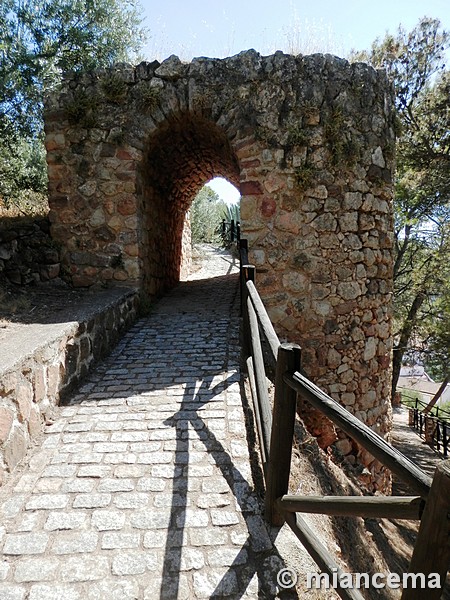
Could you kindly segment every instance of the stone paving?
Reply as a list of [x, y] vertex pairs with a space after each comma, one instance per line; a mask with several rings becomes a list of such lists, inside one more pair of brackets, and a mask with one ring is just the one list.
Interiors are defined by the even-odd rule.
[[241, 598], [297, 598], [296, 592], [276, 588], [276, 574], [285, 565], [261, 516], [261, 502], [253, 487], [239, 379], [237, 268], [230, 256], [211, 253], [205, 267], [159, 302], [148, 317], [139, 321], [105, 360], [47, 428], [43, 444], [31, 452], [24, 467], [1, 490], [0, 561], [0, 600], [91, 600]]

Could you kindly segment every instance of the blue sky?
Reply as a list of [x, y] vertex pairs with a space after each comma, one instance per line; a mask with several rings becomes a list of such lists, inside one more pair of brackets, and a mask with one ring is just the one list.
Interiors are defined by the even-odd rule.
[[386, 31], [394, 32], [400, 23], [408, 30], [413, 28], [421, 17], [428, 16], [440, 19], [444, 27], [450, 29], [450, 0], [276, 0], [229, 0], [225, 2], [210, 0], [140, 0], [144, 10], [145, 23], [149, 30], [151, 38], [144, 51], [145, 59], [165, 58], [171, 54], [177, 54], [184, 60], [189, 60], [195, 56], [225, 57], [253, 47], [264, 54], [269, 54], [278, 49], [285, 51], [293, 49], [303, 53], [323, 51], [345, 56], [351, 48], [360, 50], [369, 48], [372, 41], [377, 37], [383, 37]]
[[[446, 29], [450, 29], [450, 0], [229, 0], [225, 2], [213, 0], [141, 0], [144, 11], [145, 24], [149, 31], [150, 39], [143, 51], [145, 60], [162, 60], [172, 54], [178, 55], [182, 60], [189, 61], [196, 56], [205, 56], [222, 58], [252, 48], [264, 54], [270, 54], [277, 50], [294, 53], [328, 52], [343, 57], [352, 49], [361, 50], [370, 48], [371, 43], [378, 37], [382, 38], [387, 31], [395, 33], [401, 23], [406, 30], [411, 30], [423, 16], [438, 18]], [[229, 188], [220, 184], [214, 189], [228, 201], [235, 201], [240, 196], [236, 191], [229, 196]]]

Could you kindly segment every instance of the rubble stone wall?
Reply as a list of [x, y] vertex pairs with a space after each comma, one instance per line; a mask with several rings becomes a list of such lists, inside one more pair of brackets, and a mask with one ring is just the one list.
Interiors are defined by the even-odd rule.
[[6, 473], [11, 472], [24, 457], [33, 441], [36, 441], [46, 424], [51, 423], [54, 409], [80, 381], [84, 379], [92, 366], [108, 354], [125, 330], [129, 328], [136, 318], [138, 307], [138, 296], [134, 291], [119, 290], [106, 307], [102, 306], [100, 311], [89, 313], [78, 321], [46, 326], [38, 325], [36, 331], [28, 329], [34, 336], [34, 340], [26, 340], [31, 351], [21, 350], [16, 361], [12, 356], [3, 357], [0, 375], [0, 486]]
[[[177, 282], [186, 263], [183, 241], [186, 214], [196, 192], [213, 176], [224, 176], [241, 191], [241, 234], [249, 240], [250, 259], [257, 265], [257, 285], [280, 337], [303, 345], [303, 367], [310, 377], [361, 419], [385, 436], [390, 431], [390, 379], [392, 264], [392, 175], [394, 148], [393, 93], [384, 73], [361, 63], [352, 64], [331, 55], [291, 56], [279, 52], [265, 58], [252, 50], [227, 59], [198, 58], [183, 64], [175, 55], [162, 62], [142, 63], [136, 67], [121, 64], [110, 70], [66, 78], [61, 92], [48, 99], [46, 109], [46, 139], [49, 174], [52, 235], [61, 243], [63, 267], [77, 287], [113, 282], [136, 286], [155, 296]], [[336, 446], [353, 462], [358, 460], [375, 487], [387, 487], [384, 472], [373, 458], [340, 434]], [[309, 426], [324, 447], [336, 440], [334, 430], [319, 416], [309, 411]]]
[[49, 232], [50, 226], [47, 218], [24, 219], [17, 218], [13, 219], [4, 219], [0, 226], [0, 277], [12, 283], [19, 285], [24, 285], [51, 280], [59, 276], [60, 270], [59, 248], [53, 241]]

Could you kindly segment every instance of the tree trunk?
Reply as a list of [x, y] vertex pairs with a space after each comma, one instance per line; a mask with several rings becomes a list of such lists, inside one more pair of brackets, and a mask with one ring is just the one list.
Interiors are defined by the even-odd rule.
[[417, 321], [419, 311], [426, 298], [425, 292], [419, 290], [408, 312], [407, 318], [405, 320], [401, 329], [398, 344], [394, 346], [393, 353], [392, 393], [392, 400], [393, 400], [401, 370], [403, 357], [406, 351], [411, 335], [413, 329]]
[[442, 395], [446, 388], [448, 383], [450, 380], [450, 375], [447, 375], [444, 379], [439, 389], [424, 410], [424, 414], [428, 414], [439, 399]]

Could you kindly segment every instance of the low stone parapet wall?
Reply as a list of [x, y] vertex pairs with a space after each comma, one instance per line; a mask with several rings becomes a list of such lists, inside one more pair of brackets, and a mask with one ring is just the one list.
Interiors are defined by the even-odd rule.
[[116, 289], [100, 292], [88, 297], [72, 312], [70, 320], [59, 319], [58, 323], [36, 324], [20, 326], [2, 344], [0, 359], [0, 484], [4, 479], [6, 474], [12, 471], [25, 456], [31, 443], [38, 438], [46, 424], [50, 424], [55, 408], [86, 375], [95, 362], [107, 355], [126, 329], [135, 321], [138, 309], [138, 294], [135, 290]]
[[54, 279], [60, 275], [60, 264], [59, 247], [51, 238], [49, 232], [49, 222], [47, 217], [37, 217], [33, 219], [25, 218], [3, 219], [0, 225], [0, 277], [4, 277], [7, 281], [19, 285], [27, 285], [31, 283], [43, 282]]

